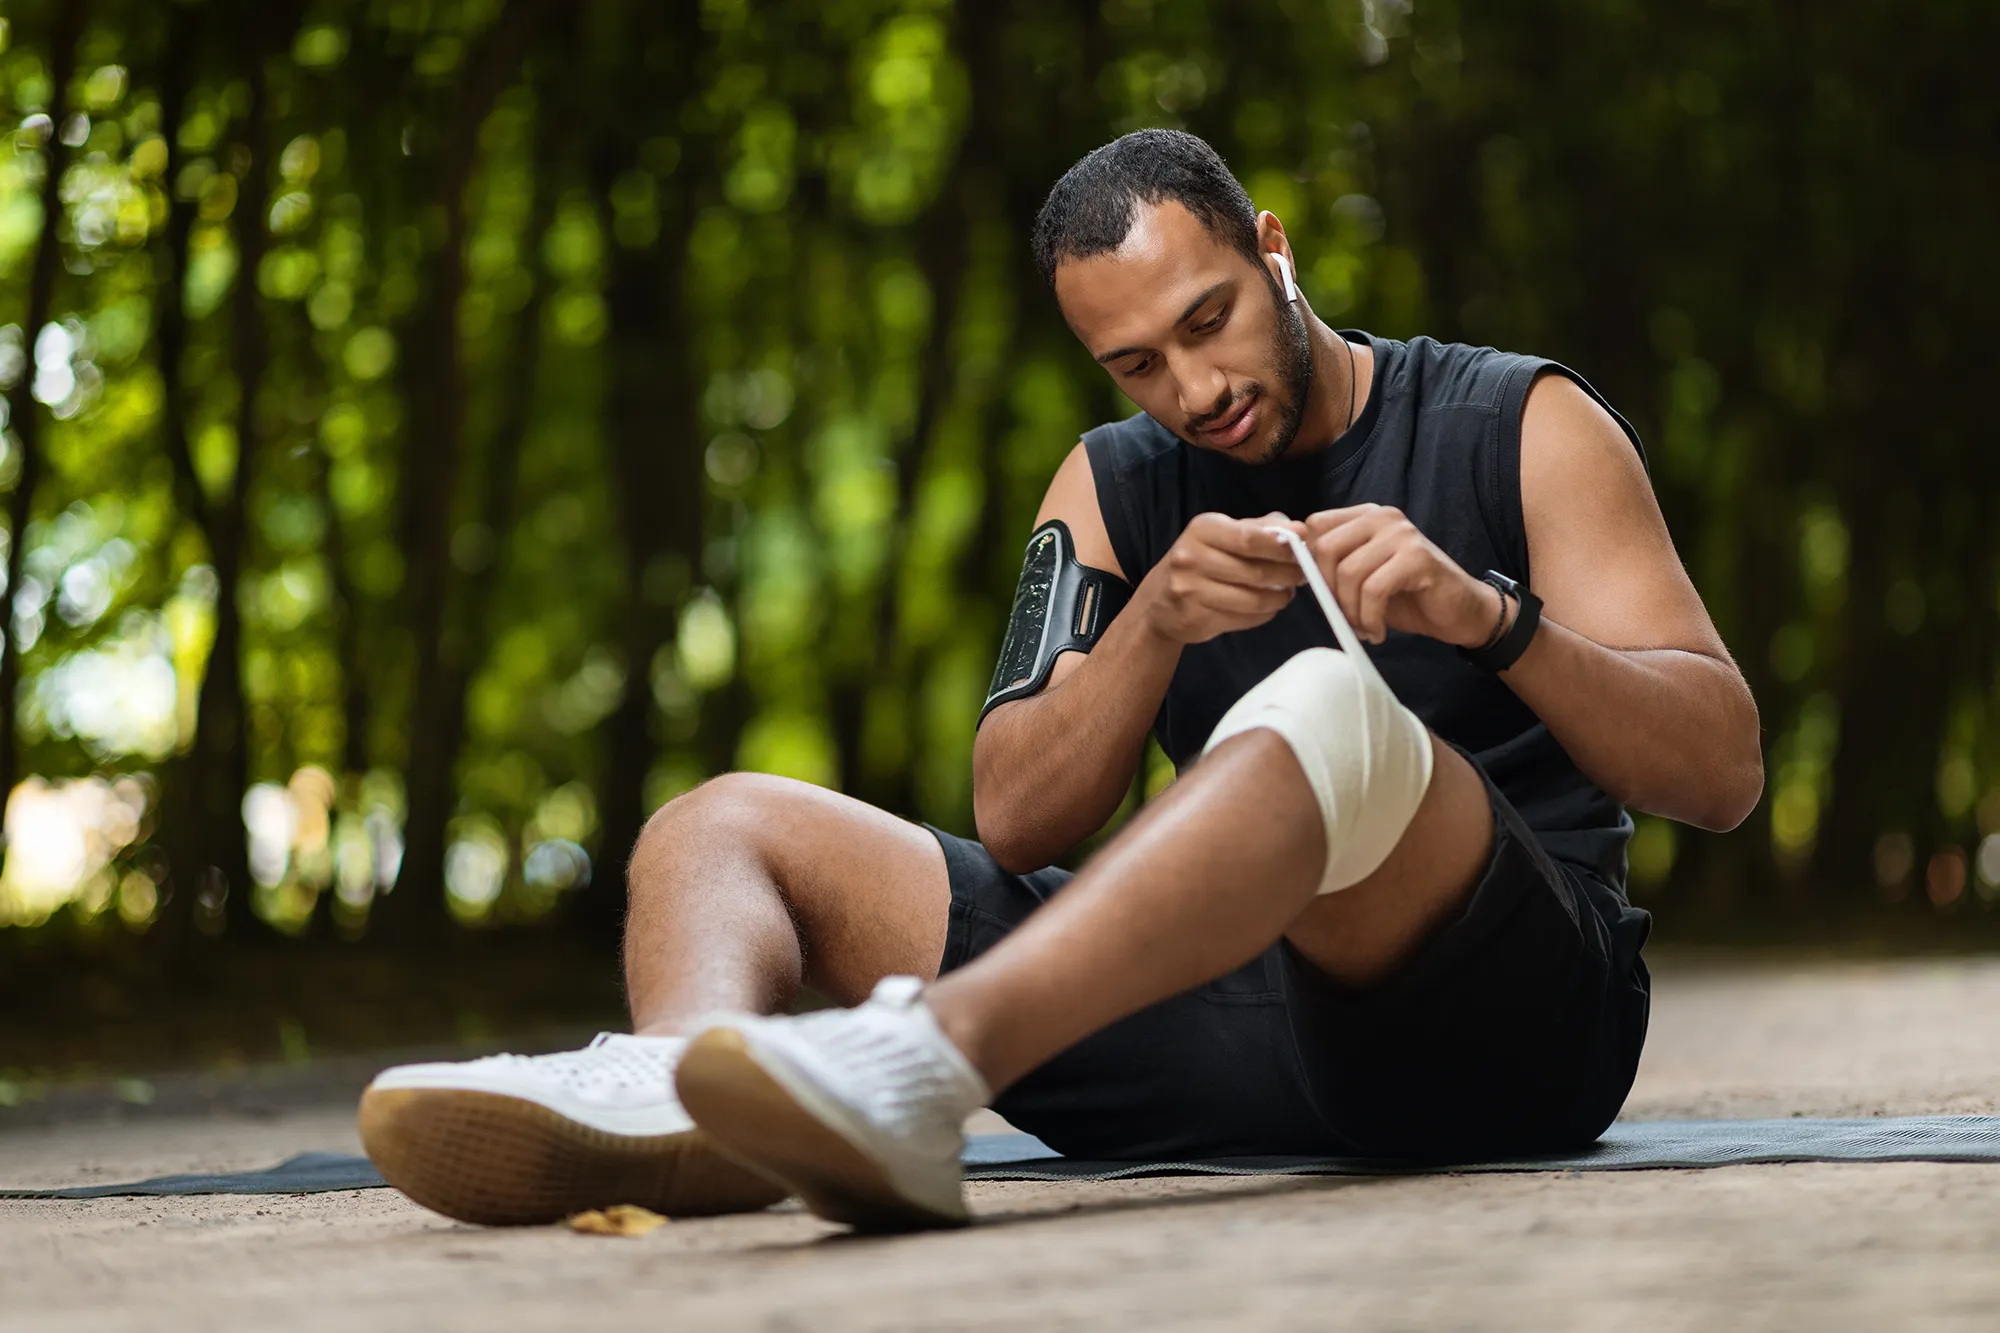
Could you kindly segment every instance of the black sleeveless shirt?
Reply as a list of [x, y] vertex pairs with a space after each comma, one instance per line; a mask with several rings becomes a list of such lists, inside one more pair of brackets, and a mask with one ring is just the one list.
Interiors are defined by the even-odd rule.
[[[1144, 413], [1091, 430], [1083, 436], [1111, 546], [1134, 587], [1199, 512], [1251, 518], [1277, 511], [1298, 519], [1320, 510], [1370, 502], [1398, 507], [1445, 553], [1474, 575], [1493, 568], [1533, 587], [1521, 503], [1519, 453], [1523, 407], [1531, 384], [1542, 373], [1561, 373], [1604, 402], [1580, 376], [1552, 361], [1420, 338], [1404, 343], [1344, 330], [1343, 336], [1372, 345], [1376, 365], [1364, 413], [1337, 442], [1319, 452], [1262, 466], [1246, 465], [1187, 445]], [[1394, 632], [1368, 653], [1399, 699], [1437, 734], [1470, 754], [1511, 802], [1552, 858], [1587, 871], [1612, 893], [1595, 904], [1616, 923], [1643, 933], [1645, 916], [1624, 905], [1625, 848], [1634, 827], [1624, 808], [1582, 774], [1544, 724], [1498, 677], [1464, 662], [1453, 647], [1428, 637]], [[1227, 708], [1297, 651], [1336, 642], [1313, 598], [1301, 595], [1266, 625], [1186, 647], [1154, 723], [1154, 736], [1178, 769], [1193, 761]], [[1613, 411], [1637, 449], [1637, 434]]]

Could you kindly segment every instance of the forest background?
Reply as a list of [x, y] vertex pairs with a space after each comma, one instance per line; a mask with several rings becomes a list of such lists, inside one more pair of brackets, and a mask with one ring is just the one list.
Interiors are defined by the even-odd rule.
[[[1998, 9], [1975, 0], [1852, 3], [1376, 0], [674, 0], [9, 0], [0, 14], [0, 327], [6, 643], [0, 658], [0, 792], [10, 792], [0, 890], [0, 990], [15, 1026], [32, 1008], [141, 1025], [171, 987], [231, 997], [221, 1008], [261, 1032], [328, 959], [369, 959], [391, 1023], [411, 976], [457, 976], [460, 1027], [482, 976], [518, 999], [531, 959], [607, 976], [626, 849], [655, 805], [731, 767], [791, 774], [969, 833], [970, 740], [1037, 497], [1081, 429], [1131, 410], [1068, 335], [1026, 254], [1031, 216], [1065, 166], [1120, 131], [1169, 124], [1205, 135], [1291, 233], [1314, 310], [1336, 325], [1533, 350], [1580, 369], [1638, 424], [1677, 545], [1761, 702], [1770, 783], [1748, 823], [1718, 837], [1643, 818], [1631, 854], [1634, 893], [1667, 930], [1804, 938], [1832, 922], [1881, 937], [1990, 940], [2000, 876], [2000, 455], [1978, 377], [1995, 292]], [[1127, 810], [1172, 778], [1153, 752]], [[245, 999], [240, 960], [284, 999]]]

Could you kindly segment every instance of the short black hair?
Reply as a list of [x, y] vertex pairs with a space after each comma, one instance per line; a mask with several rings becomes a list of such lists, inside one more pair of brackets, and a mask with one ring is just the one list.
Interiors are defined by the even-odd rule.
[[1212, 146], [1195, 135], [1176, 130], [1148, 129], [1129, 133], [1091, 152], [1066, 171], [1051, 191], [1035, 221], [1032, 244], [1035, 261], [1045, 281], [1053, 287], [1056, 269], [1062, 260], [1088, 257], [1117, 249], [1128, 235], [1137, 203], [1157, 204], [1170, 200], [1181, 204], [1211, 232], [1259, 264], [1255, 209], [1247, 193]]

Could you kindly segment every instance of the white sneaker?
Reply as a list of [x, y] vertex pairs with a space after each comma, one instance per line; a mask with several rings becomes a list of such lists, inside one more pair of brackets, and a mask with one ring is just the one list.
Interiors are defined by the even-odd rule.
[[363, 1094], [358, 1114], [364, 1149], [387, 1180], [416, 1202], [458, 1220], [487, 1224], [547, 1223], [583, 1210], [631, 1202], [670, 1216], [758, 1210], [784, 1198], [785, 1189], [723, 1156], [686, 1114], [673, 1090], [673, 1070], [686, 1047], [685, 1039], [606, 1034], [582, 1050], [532, 1057], [501, 1055], [464, 1062], [405, 1065], [382, 1071]]
[[717, 1016], [695, 1031], [676, 1072], [676, 1088], [696, 1123], [728, 1152], [787, 1184], [819, 1216], [874, 1230], [962, 1224], [969, 1218], [962, 1196], [962, 1122], [990, 1098], [986, 1084], [944, 1033], [921, 998], [922, 984], [914, 977], [889, 977], [858, 1008], [820, 1011], [797, 1017]]

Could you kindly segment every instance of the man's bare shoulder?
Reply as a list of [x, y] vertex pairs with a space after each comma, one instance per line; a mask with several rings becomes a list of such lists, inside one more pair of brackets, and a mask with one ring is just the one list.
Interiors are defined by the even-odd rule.
[[1678, 648], [1724, 657], [1725, 650], [1679, 559], [1636, 444], [1613, 414], [1565, 373], [1545, 373], [1532, 385], [1523, 413], [1520, 457], [1522, 506], [1531, 562], [1531, 581], [1554, 619], [1607, 646], [1623, 648]]
[[1521, 446], [1524, 485], [1531, 465], [1554, 474], [1571, 465], [1595, 463], [1612, 469], [1651, 493], [1640, 448], [1612, 412], [1569, 374], [1551, 370], [1538, 375], [1530, 389], [1523, 409]]
[[1079, 563], [1109, 572], [1122, 579], [1127, 578], [1113, 550], [1098, 499], [1095, 478], [1087, 446], [1080, 440], [1071, 450], [1052, 478], [1034, 523], [1038, 527], [1052, 519], [1060, 519], [1070, 530]]

